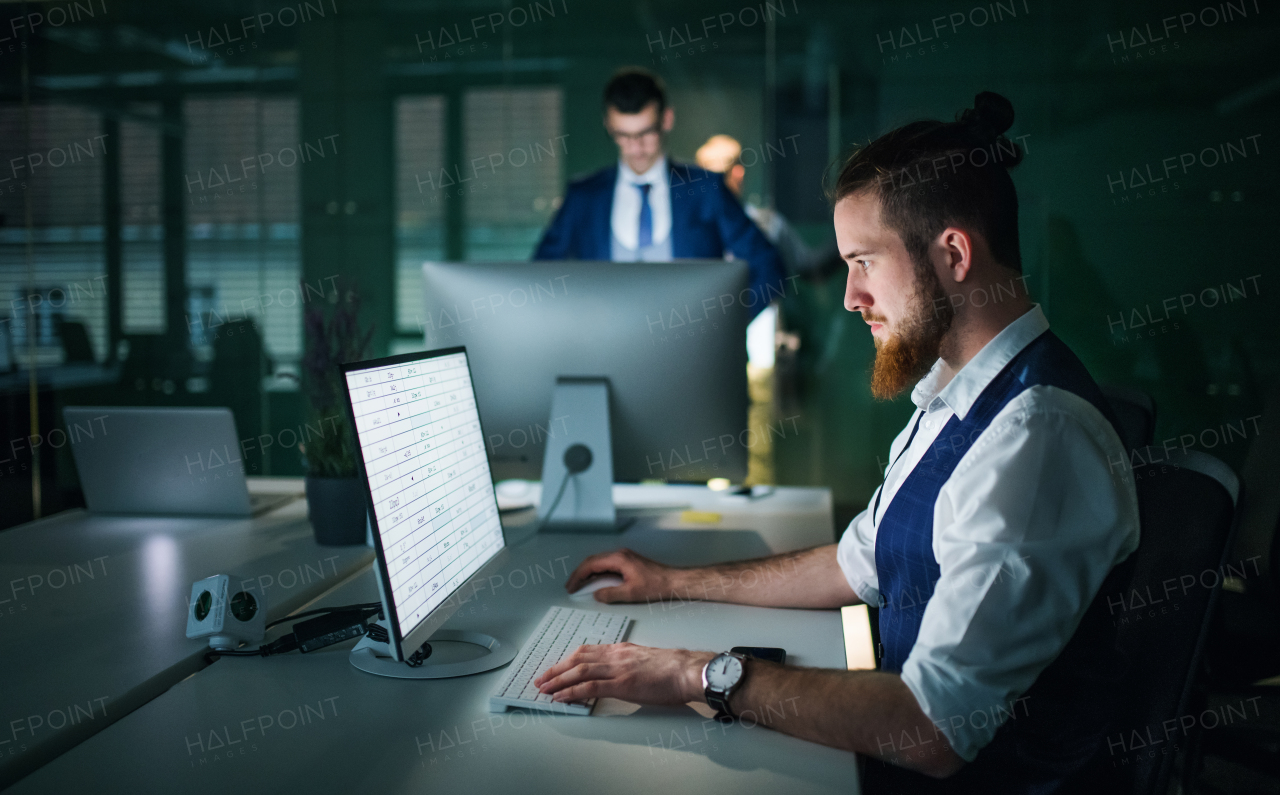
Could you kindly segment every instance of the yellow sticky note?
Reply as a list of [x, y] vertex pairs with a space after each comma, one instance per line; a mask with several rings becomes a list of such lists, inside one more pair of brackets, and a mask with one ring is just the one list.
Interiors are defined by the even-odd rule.
[[686, 510], [681, 512], [680, 517], [681, 521], [686, 523], [709, 524], [716, 524], [720, 522], [722, 518], [721, 514], [716, 512]]

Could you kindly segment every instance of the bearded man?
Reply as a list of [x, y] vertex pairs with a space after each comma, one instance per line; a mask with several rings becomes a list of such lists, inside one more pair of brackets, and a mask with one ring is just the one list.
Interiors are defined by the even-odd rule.
[[[868, 322], [877, 352], [871, 386], [875, 396], [888, 399], [910, 388], [916, 412], [892, 445], [884, 482], [836, 544], [759, 560], [692, 568], [669, 567], [625, 549], [589, 557], [565, 583], [570, 592], [600, 572], [621, 574], [623, 584], [595, 592], [602, 602], [636, 602], [678, 595], [769, 607], [832, 608], [863, 602], [878, 608], [880, 663], [876, 671], [820, 670], [706, 652], [622, 644], [582, 647], [535, 681], [558, 702], [608, 696], [639, 703], [680, 704], [704, 698], [726, 718], [795, 697], [796, 712], [771, 728], [864, 756], [866, 792], [1080, 792], [1104, 778], [1108, 720], [1122, 670], [1104, 597], [1122, 584], [1139, 532], [1136, 493], [1128, 470], [1113, 474], [1107, 460], [1123, 460], [1124, 450], [1106, 401], [1080, 361], [1051, 331], [1040, 307], [1029, 300], [1021, 274], [1016, 191], [1007, 170], [1021, 161], [1022, 149], [1003, 135], [1013, 122], [1013, 108], [1006, 98], [985, 91], [955, 122], [922, 121], [894, 130], [857, 151], [845, 162], [831, 190], [838, 247], [849, 268], [844, 306]], [[789, 575], [743, 578], [744, 570], [768, 568]]]

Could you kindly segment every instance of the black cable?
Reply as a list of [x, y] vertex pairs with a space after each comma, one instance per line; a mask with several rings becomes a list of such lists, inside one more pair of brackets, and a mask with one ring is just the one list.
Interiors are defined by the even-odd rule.
[[[420, 667], [431, 655], [433, 650], [430, 644], [424, 642], [421, 647], [405, 660], [405, 664], [411, 667]], [[370, 624], [365, 635], [375, 642], [390, 643], [390, 637], [386, 628], [376, 624]]]
[[[271, 642], [260, 646], [255, 650], [221, 650], [211, 649], [205, 654], [206, 661], [210, 663], [221, 656], [271, 656], [299, 649], [299, 641], [295, 633], [291, 632]], [[361, 621], [366, 621], [375, 614], [382, 618], [382, 602], [371, 602], [305, 611], [272, 621], [265, 626], [264, 631], [280, 624], [311, 616], [341, 613], [361, 613]]]
[[265, 625], [264, 630], [268, 630], [280, 624], [296, 620], [301, 618], [320, 614], [347, 611], [369, 610], [375, 608], [381, 608], [381, 602], [372, 602], [334, 607], [320, 608], [290, 615], [270, 622]]
[[210, 649], [205, 655], [206, 662], [211, 663], [216, 659], [223, 656], [259, 656], [264, 657], [289, 652], [298, 648], [298, 642], [295, 636], [291, 633], [269, 643], [261, 645], [255, 650], [224, 650]]
[[574, 474], [567, 471], [560, 485], [559, 490], [551, 506], [539, 527], [537, 532], [540, 533], [546, 528], [564, 494], [570, 477]]
[[280, 624], [293, 621], [305, 617], [325, 613], [336, 612], [335, 608], [321, 608], [287, 616], [269, 622], [265, 625], [264, 630], [269, 630]]
[[[217, 659], [224, 656], [249, 657], [264, 657], [289, 652], [299, 648], [299, 642], [295, 634], [291, 632], [268, 644], [264, 644], [253, 650], [246, 649], [223, 650], [211, 649], [206, 652], [205, 661], [210, 664]], [[383, 618], [381, 602], [373, 602], [307, 611], [282, 618], [268, 624], [266, 628], [270, 628], [281, 623], [319, 614], [328, 614], [344, 612], [363, 612], [369, 614], [364, 618], [371, 618], [375, 609], [380, 618]], [[419, 667], [431, 656], [433, 649], [429, 643], [425, 643], [404, 662], [411, 667]], [[390, 643], [390, 636], [386, 628], [376, 624], [369, 624], [365, 634], [375, 642]]]
[[410, 656], [405, 662], [409, 667], [420, 667], [426, 659], [429, 658], [433, 650], [429, 643], [424, 642], [421, 647]]
[[563, 496], [570, 477], [583, 472], [590, 468], [593, 460], [593, 455], [589, 447], [580, 443], [576, 443], [569, 446], [563, 454], [563, 461], [566, 471], [561, 483], [557, 494], [538, 529], [539, 534], [547, 527], [557, 507]]

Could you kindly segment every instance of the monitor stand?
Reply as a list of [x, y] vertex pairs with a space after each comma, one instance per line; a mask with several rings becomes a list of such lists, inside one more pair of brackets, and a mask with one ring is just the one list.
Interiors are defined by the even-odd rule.
[[[357, 669], [376, 675], [395, 678], [418, 679], [433, 679], [459, 677], [487, 671], [506, 665], [517, 655], [518, 647], [513, 644], [503, 642], [489, 635], [473, 631], [440, 629], [426, 641], [433, 644], [445, 642], [458, 642], [471, 644], [488, 649], [488, 653], [474, 659], [452, 662], [433, 659], [434, 654], [417, 667], [412, 667], [393, 658], [388, 644], [374, 641], [366, 636], [362, 638], [350, 652], [349, 661]], [[385, 627], [385, 621], [378, 622]]]
[[619, 523], [612, 497], [613, 474], [609, 408], [609, 384], [606, 378], [558, 377], [554, 390], [542, 471], [542, 492], [538, 509], [538, 518], [547, 532], [614, 533], [622, 529], [626, 523]]

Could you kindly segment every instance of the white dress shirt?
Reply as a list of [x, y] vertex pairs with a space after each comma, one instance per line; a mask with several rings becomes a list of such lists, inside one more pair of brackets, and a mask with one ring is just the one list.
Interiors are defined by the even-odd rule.
[[[1054, 387], [1031, 386], [1008, 403], [975, 441], [941, 489], [934, 507], [932, 550], [942, 574], [923, 614], [917, 639], [900, 673], [921, 707], [961, 758], [971, 762], [1004, 720], [1020, 714], [1015, 703], [1068, 642], [1107, 573], [1137, 548], [1139, 533], [1137, 499], [1129, 466], [1115, 468], [1108, 462], [1127, 461], [1122, 442], [1102, 414], [1082, 397]], [[870, 606], [880, 603], [874, 551], [877, 527], [897, 491], [954, 414], [963, 419], [983, 390], [1011, 359], [1049, 327], [1038, 304], [996, 336], [946, 384], [940, 360], [912, 391], [911, 400], [924, 414], [910, 448], [902, 452], [919, 411], [892, 443], [883, 496], [873, 525], [869, 507], [853, 520], [838, 544], [838, 562], [852, 589]]]
[[627, 249], [635, 250], [638, 246], [641, 193], [635, 184], [648, 183], [653, 185], [649, 192], [649, 199], [652, 215], [652, 241], [654, 245], [663, 243], [670, 234], [672, 226], [671, 201], [667, 159], [664, 155], [643, 174], [637, 174], [623, 162], [619, 160], [611, 217], [611, 230], [614, 237]]

